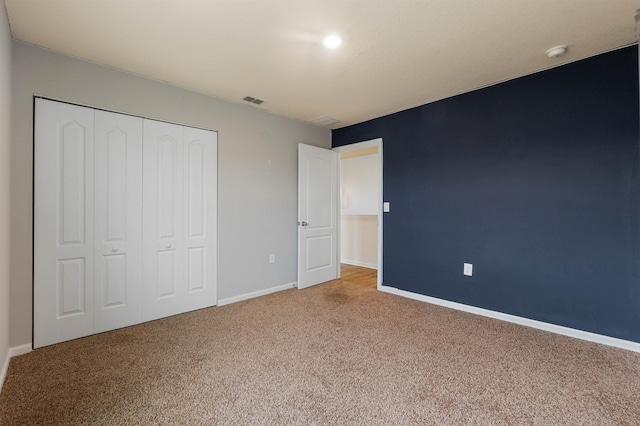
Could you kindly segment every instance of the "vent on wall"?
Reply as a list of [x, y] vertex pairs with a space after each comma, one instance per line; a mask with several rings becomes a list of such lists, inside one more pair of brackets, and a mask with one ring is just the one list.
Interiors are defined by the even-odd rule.
[[248, 96], [244, 96], [243, 100], [251, 103], [258, 104], [258, 105], [264, 103], [264, 100]]
[[341, 121], [331, 117], [327, 116], [321, 116], [308, 121], [311, 123], [322, 126], [331, 126], [335, 124], [340, 123]]

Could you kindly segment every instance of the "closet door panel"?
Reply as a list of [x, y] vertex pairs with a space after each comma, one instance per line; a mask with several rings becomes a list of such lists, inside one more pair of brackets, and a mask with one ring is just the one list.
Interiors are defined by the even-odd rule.
[[94, 110], [77, 106], [36, 98], [34, 136], [35, 143], [34, 150], [34, 347], [40, 347], [88, 335], [93, 332], [93, 204]]
[[187, 311], [212, 306], [217, 303], [216, 294], [216, 253], [217, 237], [216, 233], [217, 223], [217, 133], [199, 129], [184, 127], [185, 165], [184, 175], [185, 187], [185, 199], [184, 204], [186, 208], [185, 217], [187, 265], [187, 274], [185, 278], [187, 283]]
[[176, 287], [177, 282], [176, 271], [178, 268], [178, 257], [175, 249], [169, 249], [167, 250], [158, 250], [157, 255], [157, 281], [155, 295], [157, 299], [170, 298], [174, 298], [178, 295]]
[[95, 272], [94, 276], [95, 288], [95, 332], [101, 332], [142, 322], [142, 118], [101, 111], [95, 111], [95, 118]]
[[86, 259], [82, 258], [76, 258], [74, 259], [65, 259], [57, 261], [57, 301], [58, 305], [57, 308], [58, 318], [70, 317], [79, 314], [85, 313], [85, 297], [84, 297], [86, 285], [85, 273], [86, 267]]
[[181, 183], [178, 171], [179, 155], [181, 155], [181, 142], [170, 135], [164, 134], [157, 142], [157, 188], [156, 192], [158, 205], [157, 215], [158, 221], [158, 238], [166, 241], [177, 239], [178, 224], [176, 222], [180, 215], [179, 192], [179, 187]]
[[146, 321], [184, 312], [184, 302], [185, 286], [182, 278], [184, 266], [183, 209], [183, 143], [183, 127], [151, 120], [144, 120], [143, 212], [145, 220], [143, 226], [143, 319]]
[[206, 247], [190, 247], [187, 252], [188, 264], [188, 293], [191, 294], [205, 290], [207, 286], [206, 283]]

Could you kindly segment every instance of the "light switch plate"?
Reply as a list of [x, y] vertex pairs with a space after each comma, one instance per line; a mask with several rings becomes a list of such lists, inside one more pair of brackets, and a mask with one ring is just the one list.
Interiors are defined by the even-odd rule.
[[384, 202], [383, 205], [383, 212], [390, 212], [390, 202]]
[[473, 274], [473, 264], [468, 263], [464, 263], [463, 274], [466, 276], [472, 276]]

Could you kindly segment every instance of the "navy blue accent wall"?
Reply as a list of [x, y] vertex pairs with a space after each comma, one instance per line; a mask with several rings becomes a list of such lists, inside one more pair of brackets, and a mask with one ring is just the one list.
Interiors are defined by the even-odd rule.
[[[640, 342], [640, 204], [638, 60], [636, 45], [577, 62], [334, 131], [333, 147], [383, 137], [384, 200], [391, 203], [391, 213], [384, 213], [383, 284], [421, 294], [632, 341]], [[463, 277], [463, 262], [474, 263], [474, 276]]]

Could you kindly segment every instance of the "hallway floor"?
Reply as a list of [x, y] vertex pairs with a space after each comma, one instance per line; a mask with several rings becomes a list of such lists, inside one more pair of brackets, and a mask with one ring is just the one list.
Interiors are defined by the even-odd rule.
[[341, 280], [347, 281], [366, 287], [373, 288], [377, 288], [377, 270], [363, 267], [355, 266], [343, 263], [341, 266]]

